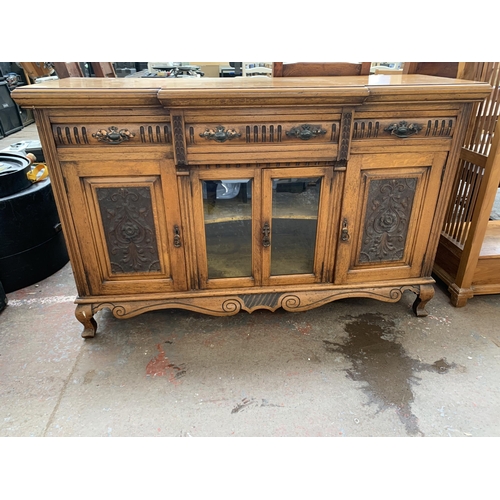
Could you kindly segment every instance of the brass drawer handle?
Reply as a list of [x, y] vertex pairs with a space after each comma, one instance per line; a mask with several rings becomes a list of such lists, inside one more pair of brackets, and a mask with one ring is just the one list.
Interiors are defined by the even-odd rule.
[[293, 128], [288, 131], [286, 131], [286, 135], [290, 137], [296, 137], [302, 140], [308, 140], [315, 137], [326, 134], [327, 131], [319, 125], [304, 124]]
[[202, 133], [200, 133], [199, 136], [208, 140], [213, 140], [217, 142], [222, 143], [235, 138], [241, 137], [241, 133], [235, 130], [225, 130], [225, 126], [220, 125], [213, 129], [207, 129]]
[[422, 130], [422, 125], [414, 123], [409, 123], [405, 121], [400, 121], [399, 123], [395, 123], [385, 128], [384, 131], [388, 132], [400, 138], [406, 138], [412, 135], [416, 134]]
[[110, 144], [120, 144], [129, 140], [136, 136], [127, 129], [119, 129], [115, 126], [109, 126], [108, 130], [102, 129], [91, 135], [95, 138], [99, 141], [104, 142]]

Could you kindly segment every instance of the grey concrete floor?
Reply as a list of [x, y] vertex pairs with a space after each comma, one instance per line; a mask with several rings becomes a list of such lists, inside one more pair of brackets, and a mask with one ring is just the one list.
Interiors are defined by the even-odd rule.
[[444, 289], [437, 285], [436, 295], [428, 305], [429, 317], [417, 319], [410, 310], [414, 295], [408, 291], [398, 303], [392, 304], [366, 299], [344, 299], [304, 313], [258, 311], [220, 318], [181, 310], [154, 311], [127, 320], [117, 319], [106, 309], [97, 314], [98, 332], [95, 338], [86, 340], [80, 338], [81, 327], [74, 317], [75, 290], [71, 268], [69, 264], [46, 280], [8, 295], [9, 303], [0, 316], [0, 436], [317, 436], [389, 436], [472, 437], [500, 435], [500, 333], [498, 325], [499, 296], [474, 297], [465, 308], [453, 308]]
[[[97, 314], [98, 332], [94, 339], [82, 340], [81, 326], [74, 317], [76, 291], [70, 264], [42, 282], [8, 294], [9, 304], [0, 315], [0, 437], [43, 436], [64, 437], [149, 436], [176, 437], [283, 437], [414, 437], [500, 437], [500, 296], [478, 296], [470, 300], [465, 308], [452, 308], [445, 287], [437, 283], [435, 296], [428, 305], [429, 317], [416, 318], [410, 309], [415, 296], [407, 291], [399, 302], [392, 304], [366, 299], [345, 299], [302, 313], [260, 311], [219, 318], [181, 310], [154, 311], [127, 320], [115, 319], [107, 309]], [[17, 134], [0, 141], [0, 149], [20, 140], [32, 138], [33, 125], [25, 129], [23, 138]]]

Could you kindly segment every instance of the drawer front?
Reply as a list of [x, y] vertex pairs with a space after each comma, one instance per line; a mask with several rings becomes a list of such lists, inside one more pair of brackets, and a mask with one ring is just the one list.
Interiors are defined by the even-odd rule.
[[198, 123], [194, 124], [186, 123], [185, 130], [188, 151], [209, 151], [217, 149], [222, 151], [239, 146], [250, 146], [270, 147], [281, 144], [295, 144], [299, 146], [337, 144], [339, 139], [340, 121], [283, 122], [249, 123], [223, 121], [216, 123]]
[[354, 120], [352, 138], [353, 141], [388, 140], [397, 141], [404, 139], [418, 140], [425, 139], [452, 139], [456, 124], [456, 117], [398, 117], [396, 118], [384, 118], [380, 119], [370, 118], [359, 118]]
[[75, 147], [88, 145], [91, 146], [102, 146], [111, 147], [115, 146], [172, 144], [172, 131], [170, 122], [120, 123], [111, 120], [107, 122], [79, 124], [72, 124], [68, 123], [60, 124], [52, 124], [52, 132], [57, 147]]

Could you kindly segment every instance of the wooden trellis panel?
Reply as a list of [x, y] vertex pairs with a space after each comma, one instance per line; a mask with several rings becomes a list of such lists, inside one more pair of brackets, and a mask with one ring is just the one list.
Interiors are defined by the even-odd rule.
[[482, 62], [478, 63], [459, 63], [457, 77], [479, 81], [488, 81], [492, 86], [490, 96], [482, 102], [476, 104], [469, 123], [459, 161], [458, 175], [455, 179], [452, 195], [447, 211], [433, 271], [448, 284], [453, 306], [464, 306], [469, 298], [476, 294], [500, 293], [500, 236], [500, 221], [490, 221], [489, 218], [500, 181], [500, 154], [497, 150], [500, 142], [500, 127], [498, 119], [500, 112], [500, 62]]

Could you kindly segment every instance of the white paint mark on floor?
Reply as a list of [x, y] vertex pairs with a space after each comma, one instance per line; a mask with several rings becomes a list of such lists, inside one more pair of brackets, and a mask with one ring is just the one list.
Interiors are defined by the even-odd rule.
[[9, 299], [8, 304], [10, 306], [16, 307], [37, 304], [44, 304], [42, 305], [60, 303], [74, 302], [76, 298], [75, 296], [51, 296], [49, 297], [44, 297], [25, 299]]

